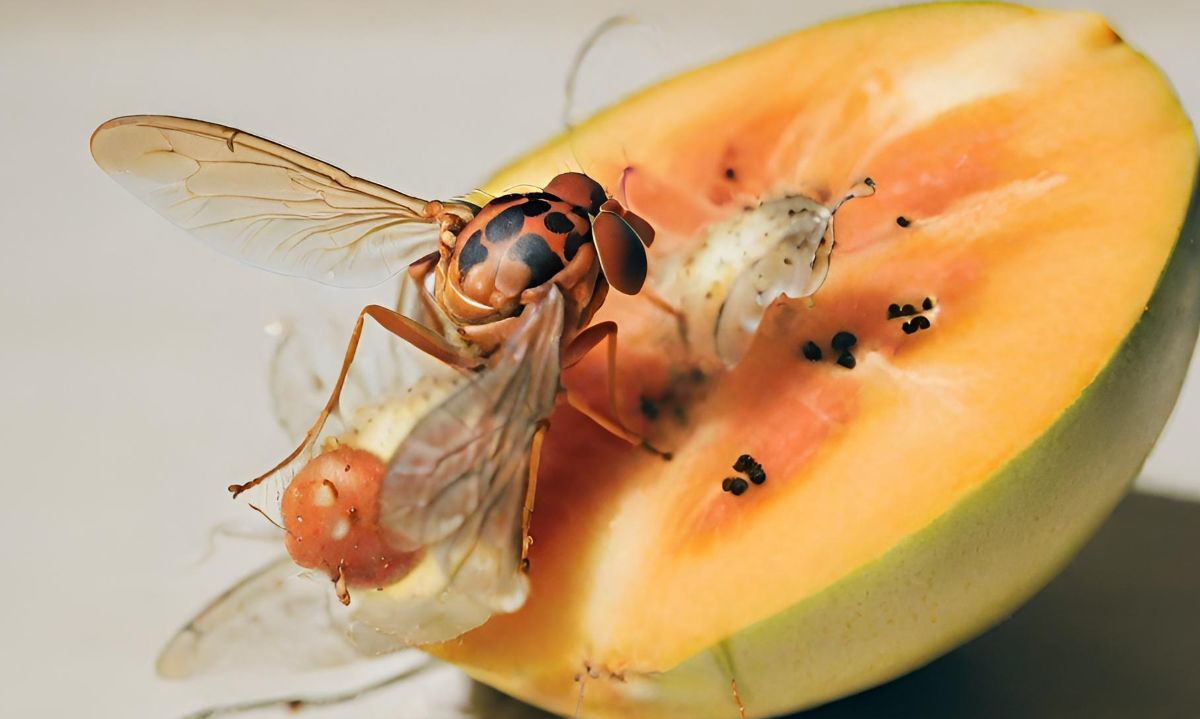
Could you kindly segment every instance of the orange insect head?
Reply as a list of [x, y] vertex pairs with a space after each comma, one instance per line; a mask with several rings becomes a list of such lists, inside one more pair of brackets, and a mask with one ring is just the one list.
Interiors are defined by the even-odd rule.
[[588, 214], [595, 215], [600, 211], [601, 205], [609, 198], [600, 184], [586, 174], [575, 172], [568, 172], [557, 175], [544, 189], [546, 193], [553, 195], [583, 210]]

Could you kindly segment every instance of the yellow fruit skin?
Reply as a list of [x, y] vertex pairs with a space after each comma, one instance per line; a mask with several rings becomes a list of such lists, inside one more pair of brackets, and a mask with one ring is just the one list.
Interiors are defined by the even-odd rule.
[[[587, 682], [581, 717], [729, 718], [738, 716], [729, 681], [734, 677], [748, 717], [771, 716], [810, 707], [871, 687], [917, 668], [1002, 620], [1045, 584], [1070, 560], [1122, 497], [1160, 433], [1178, 395], [1200, 327], [1200, 196], [1193, 178], [1190, 207], [1175, 246], [1143, 314], [1097, 376], [1048, 431], [934, 521], [851, 574], [772, 617], [746, 627], [669, 670], [660, 673], [596, 678]], [[473, 663], [469, 635], [464, 642], [440, 651], [474, 677], [526, 701], [569, 716], [576, 708], [571, 677], [581, 670], [560, 657], [511, 655], [511, 665], [499, 669], [495, 661]], [[510, 183], [510, 172], [499, 174], [498, 184]], [[1189, 163], [1196, 168], [1196, 148], [1192, 144]], [[542, 151], [550, 154], [561, 141], [554, 141]]]

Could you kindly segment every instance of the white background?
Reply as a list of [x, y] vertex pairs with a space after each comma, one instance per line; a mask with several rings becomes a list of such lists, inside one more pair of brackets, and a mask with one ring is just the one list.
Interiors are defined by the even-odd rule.
[[[167, 683], [154, 677], [151, 661], [164, 639], [209, 596], [272, 553], [270, 547], [218, 539], [215, 557], [197, 565], [214, 525], [246, 516], [222, 488], [267, 466], [288, 448], [270, 416], [263, 378], [270, 345], [261, 328], [276, 317], [339, 314], [348, 319], [373, 293], [337, 291], [243, 267], [191, 241], [125, 193], [94, 166], [86, 148], [90, 131], [109, 116], [160, 112], [215, 120], [280, 140], [361, 175], [415, 194], [441, 198], [468, 189], [509, 158], [561, 129], [562, 88], [567, 65], [586, 34], [604, 18], [630, 10], [632, 3], [235, 2], [20, 3], [0, 0], [0, 398], [5, 410], [0, 416], [0, 573], [5, 579], [0, 607], [0, 716], [171, 717], [213, 700], [262, 693], [258, 681]], [[886, 2], [690, 2], [643, 3], [636, 14], [646, 25], [606, 39], [580, 79], [585, 107], [596, 105], [654, 79], [828, 17]], [[1195, 53], [1200, 11], [1193, 0], [1080, 0], [1046, 5], [1088, 6], [1108, 15], [1121, 34], [1166, 70], [1193, 118], [1200, 110], [1200, 76]], [[1191, 381], [1139, 485], [1146, 489], [1200, 497], [1200, 375], [1194, 361]]]

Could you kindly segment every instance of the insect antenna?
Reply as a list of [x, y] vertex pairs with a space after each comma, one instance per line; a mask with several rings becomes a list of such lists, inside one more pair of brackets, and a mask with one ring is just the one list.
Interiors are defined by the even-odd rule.
[[508, 186], [503, 189], [503, 193], [507, 194], [520, 191], [525, 192], [535, 192], [540, 191], [544, 188], [528, 183], [519, 183], [517, 184]]
[[579, 73], [586, 58], [604, 35], [624, 25], [631, 25], [636, 23], [636, 19], [631, 15], [622, 15], [608, 18], [591, 31], [577, 51], [566, 79], [564, 90], [564, 105], [562, 115], [562, 122], [568, 133], [573, 129], [572, 112], [574, 107], [576, 88]]
[[626, 188], [629, 175], [634, 171], [626, 153], [625, 157], [626, 165], [622, 171], [618, 181], [616, 193], [613, 196], [625, 207], [629, 207]]
[[466, 193], [452, 197], [451, 200], [457, 202], [463, 202], [474, 205], [478, 207], [482, 207], [495, 198], [496, 196], [482, 189], [477, 187]]
[[831, 214], [835, 214], [845, 203], [853, 199], [867, 197], [874, 195], [876, 191], [876, 184], [869, 176], [852, 186], [848, 192], [831, 208]]
[[270, 517], [264, 510], [252, 503], [247, 503], [249, 508], [261, 515], [264, 518], [272, 525], [285, 533], [291, 535], [290, 531]]
[[592, 30], [578, 49], [568, 72], [564, 87], [564, 102], [561, 119], [569, 152], [579, 170], [587, 174], [586, 170], [575, 149], [574, 138], [575, 123], [573, 119], [579, 75], [585, 61], [602, 38], [611, 32], [623, 26], [636, 24], [637, 20], [631, 15], [612, 16], [605, 20]]

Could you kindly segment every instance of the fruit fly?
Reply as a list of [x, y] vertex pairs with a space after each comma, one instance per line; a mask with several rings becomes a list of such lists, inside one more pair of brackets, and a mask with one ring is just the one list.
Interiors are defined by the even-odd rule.
[[[104, 122], [91, 137], [92, 154], [101, 168], [156, 211], [220, 251], [266, 269], [342, 287], [373, 286], [405, 271], [420, 291], [423, 318], [416, 318], [377, 304], [360, 311], [330, 394], [298, 447], [267, 473], [229, 488], [235, 497], [279, 472], [313, 447], [338, 403], [367, 318], [424, 353], [461, 371], [463, 380], [420, 416], [389, 458], [346, 447], [330, 447], [309, 461], [285, 489], [281, 505], [289, 552], [298, 564], [328, 574], [345, 604], [353, 587], [385, 588], [403, 580], [402, 600], [387, 610], [407, 622], [402, 643], [448, 639], [484, 621], [493, 612], [513, 612], [525, 602], [530, 520], [540, 445], [558, 394], [623, 440], [653, 449], [621, 422], [615, 399], [616, 324], [591, 321], [610, 289], [637, 295], [647, 278], [647, 251], [655, 231], [584, 173], [556, 175], [541, 191], [503, 195], [480, 206], [464, 200], [425, 201], [350, 175], [340, 169], [263, 138], [217, 124], [165, 116], [131, 116]], [[560, 386], [560, 374], [607, 338], [609, 418]]]

